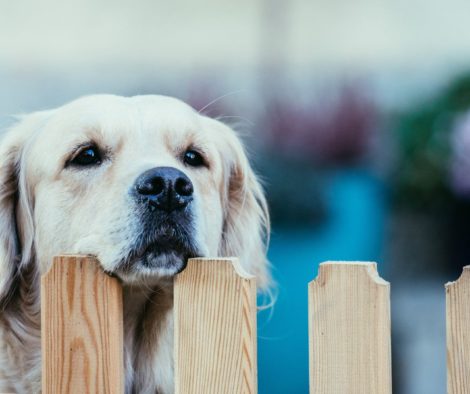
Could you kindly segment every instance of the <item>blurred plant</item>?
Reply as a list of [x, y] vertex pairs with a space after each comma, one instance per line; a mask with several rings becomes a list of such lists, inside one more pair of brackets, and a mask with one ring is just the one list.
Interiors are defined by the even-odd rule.
[[400, 114], [396, 119], [396, 127], [398, 134], [398, 161], [393, 176], [394, 201], [399, 205], [423, 209], [449, 207], [454, 198], [449, 182], [450, 152], [450, 137], [456, 117], [470, 107], [470, 75], [466, 75], [454, 81], [441, 95], [426, 103], [421, 105], [404, 114]]
[[297, 100], [282, 100], [278, 98], [269, 102], [266, 121], [269, 149], [280, 151], [288, 158], [303, 159], [315, 164], [326, 165], [350, 165], [361, 159], [368, 153], [377, 118], [377, 111], [370, 101], [361, 94], [358, 86], [348, 85], [340, 88], [338, 94], [332, 100], [325, 100], [321, 103], [314, 103], [313, 100], [306, 105]]
[[393, 125], [397, 138], [398, 157], [392, 178], [391, 188], [395, 205], [390, 222], [397, 227], [390, 232], [396, 234], [389, 242], [394, 269], [401, 274], [407, 270], [415, 273], [433, 274], [446, 272], [451, 278], [460, 275], [461, 267], [470, 257], [470, 233], [467, 228], [470, 218], [470, 200], [463, 198], [461, 194], [469, 191], [470, 168], [468, 159], [470, 152], [470, 117], [464, 114], [470, 109], [470, 73], [455, 79], [438, 95], [404, 113], [398, 114]]
[[265, 138], [261, 149], [263, 153], [258, 159], [263, 174], [267, 179], [266, 185], [274, 224], [285, 226], [306, 226], [310, 227], [321, 224], [328, 216], [324, 192], [325, 186], [325, 171], [333, 167], [354, 165], [368, 154], [377, 118], [377, 111], [370, 101], [361, 93], [358, 85], [345, 85], [336, 90], [329, 98], [323, 97], [321, 102], [310, 98], [306, 104], [301, 98], [291, 99], [268, 96], [263, 127]]

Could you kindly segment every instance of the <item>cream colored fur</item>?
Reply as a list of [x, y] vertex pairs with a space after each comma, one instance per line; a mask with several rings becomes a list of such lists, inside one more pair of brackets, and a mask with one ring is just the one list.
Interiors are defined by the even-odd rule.
[[[82, 98], [57, 109], [25, 116], [0, 139], [0, 392], [39, 393], [41, 376], [39, 275], [47, 271], [54, 255], [65, 253], [77, 253], [97, 256], [105, 270], [112, 272], [119, 260], [139, 234], [133, 205], [129, 203], [128, 191], [139, 174], [152, 167], [169, 166], [182, 170], [194, 184], [194, 237], [203, 256], [238, 256], [246, 271], [256, 275], [260, 287], [267, 287], [270, 281], [264, 243], [269, 229], [268, 213], [263, 192], [249, 164], [241, 144], [233, 130], [219, 122], [201, 115], [185, 104], [175, 99], [161, 96], [142, 96], [127, 98], [108, 95], [99, 95]], [[126, 393], [173, 393], [172, 279], [149, 271], [124, 279], [124, 302]], [[92, 140], [106, 150], [110, 159], [97, 168], [80, 171], [71, 170], [65, 165], [76, 145]], [[209, 164], [207, 168], [190, 168], [181, 161], [179, 152], [195, 144], [203, 151]]]

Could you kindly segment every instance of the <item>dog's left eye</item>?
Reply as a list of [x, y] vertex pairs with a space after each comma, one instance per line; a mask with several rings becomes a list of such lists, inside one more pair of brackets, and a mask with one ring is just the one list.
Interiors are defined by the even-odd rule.
[[69, 164], [77, 166], [86, 166], [97, 165], [101, 164], [102, 159], [101, 158], [101, 154], [96, 146], [89, 146], [81, 149], [73, 158], [69, 163]]
[[184, 162], [189, 165], [195, 167], [199, 167], [204, 165], [205, 164], [204, 159], [200, 153], [194, 150], [187, 150], [184, 155]]

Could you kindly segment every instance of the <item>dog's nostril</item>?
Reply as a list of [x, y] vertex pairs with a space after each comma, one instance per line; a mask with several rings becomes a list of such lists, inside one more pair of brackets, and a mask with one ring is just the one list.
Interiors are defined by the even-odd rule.
[[155, 178], [150, 178], [141, 183], [137, 186], [137, 190], [140, 194], [145, 195], [156, 195], [160, 194], [164, 191], [165, 187], [165, 183], [162, 177], [153, 177]]
[[175, 192], [181, 196], [191, 196], [193, 192], [193, 187], [190, 181], [186, 179], [182, 178], [178, 178], [175, 183], [174, 188], [175, 188]]

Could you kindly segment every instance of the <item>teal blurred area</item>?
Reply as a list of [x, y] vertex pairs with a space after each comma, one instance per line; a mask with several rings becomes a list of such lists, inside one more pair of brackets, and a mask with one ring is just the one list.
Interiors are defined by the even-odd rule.
[[[274, 229], [269, 250], [269, 256], [277, 286], [278, 297], [274, 306], [259, 313], [258, 324], [259, 394], [301, 393], [308, 393], [308, 352], [307, 283], [316, 277], [319, 263], [332, 260], [381, 261], [384, 241], [384, 232], [388, 201], [385, 188], [382, 182], [365, 167], [327, 171], [323, 176], [323, 186], [325, 193], [327, 217], [319, 228], [283, 229]], [[378, 268], [381, 273], [386, 271], [386, 266], [379, 262]], [[266, 300], [260, 299], [260, 303]]]

